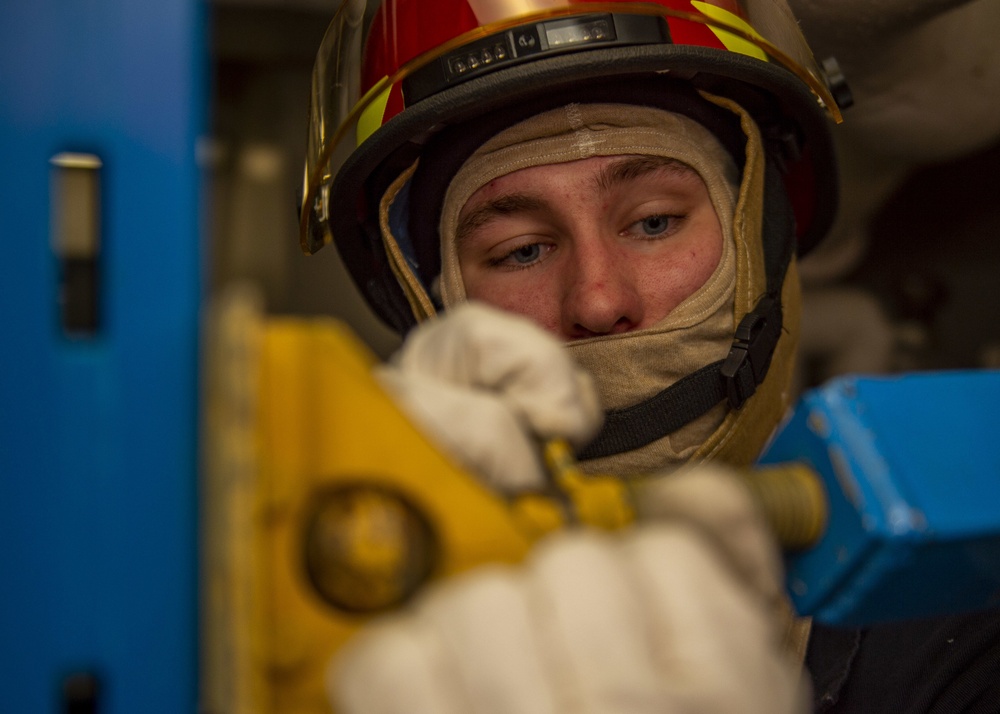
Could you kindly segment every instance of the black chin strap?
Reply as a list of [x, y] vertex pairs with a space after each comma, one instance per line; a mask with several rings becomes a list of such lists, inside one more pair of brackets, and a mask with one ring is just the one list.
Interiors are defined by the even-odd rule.
[[631, 407], [607, 412], [602, 430], [577, 456], [583, 460], [598, 458], [638, 449], [674, 432], [703, 415], [722, 401], [727, 401], [731, 409], [739, 409], [763, 381], [767, 374], [782, 328], [783, 315], [780, 294], [794, 244], [794, 219], [779, 171], [769, 160], [766, 165], [762, 235], [766, 277], [766, 293], [739, 323], [729, 354], [725, 359], [707, 365], [681, 379], [652, 397]]

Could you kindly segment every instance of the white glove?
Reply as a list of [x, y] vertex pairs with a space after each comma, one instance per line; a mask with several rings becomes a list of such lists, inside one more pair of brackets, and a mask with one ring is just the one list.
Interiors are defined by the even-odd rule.
[[546, 481], [538, 451], [538, 439], [561, 437], [580, 447], [599, 429], [602, 415], [590, 376], [577, 366], [559, 341], [526, 319], [479, 304], [468, 303], [414, 329], [391, 362], [375, 371], [380, 382], [400, 406], [438, 444], [467, 467], [479, 473], [491, 487], [508, 492], [539, 486]]
[[[781, 632], [773, 612], [778, 587], [779, 560], [745, 490], [727, 474], [696, 468], [687, 473], [669, 477], [649, 490], [647, 515], [671, 516], [615, 535], [569, 530], [544, 541], [521, 567], [490, 566], [430, 588], [414, 608], [376, 621], [343, 649], [328, 674], [329, 692], [338, 714], [611, 714], [668, 713], [701, 714], [789, 714], [808, 711], [808, 689], [798, 667], [780, 647]], [[718, 503], [718, 512], [706, 512], [704, 504]]]

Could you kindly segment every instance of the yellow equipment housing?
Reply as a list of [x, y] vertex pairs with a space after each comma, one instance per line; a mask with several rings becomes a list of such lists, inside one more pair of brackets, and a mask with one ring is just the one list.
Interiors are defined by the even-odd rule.
[[371, 371], [377, 360], [343, 323], [323, 318], [264, 317], [251, 294], [232, 290], [219, 304], [209, 322], [206, 406], [203, 584], [203, 689], [207, 712], [330, 713], [323, 672], [334, 654], [370, 615], [401, 604], [425, 579], [452, 575], [484, 562], [511, 563], [522, 560], [534, 540], [566, 523], [562, 502], [540, 493], [506, 500], [480, 485], [477, 479], [433, 446], [383, 392]]

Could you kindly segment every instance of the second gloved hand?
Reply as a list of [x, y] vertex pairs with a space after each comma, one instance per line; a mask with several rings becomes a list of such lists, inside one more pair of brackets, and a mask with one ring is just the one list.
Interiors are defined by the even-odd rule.
[[[341, 651], [327, 678], [330, 696], [340, 714], [659, 714], [798, 714], [808, 710], [808, 686], [798, 665], [782, 647], [780, 622], [774, 617], [781, 563], [745, 488], [731, 475], [713, 467], [701, 467], [666, 478], [670, 487], [647, 493], [652, 521], [614, 534], [579, 529], [560, 532], [542, 541], [522, 566], [487, 566], [429, 588], [412, 607], [376, 621]], [[719, 503], [718, 511], [704, 509], [707, 503]]]
[[602, 415], [590, 377], [574, 363], [560, 342], [526, 319], [470, 302], [414, 329], [390, 363], [379, 368], [376, 373], [381, 384], [415, 423], [424, 428], [436, 443], [495, 488], [509, 492], [542, 485], [546, 478], [539, 458], [538, 439], [562, 437], [579, 447], [599, 429]]

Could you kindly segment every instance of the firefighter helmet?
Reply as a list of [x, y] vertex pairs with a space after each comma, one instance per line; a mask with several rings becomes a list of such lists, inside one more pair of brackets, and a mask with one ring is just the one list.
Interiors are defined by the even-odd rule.
[[334, 241], [355, 282], [379, 316], [403, 331], [414, 322], [385, 252], [378, 225], [378, 204], [385, 187], [418, 158], [427, 141], [449, 127], [503, 126], [521, 118], [518, 108], [545, 109], [547, 98], [578, 94], [588, 88], [652, 87], [664, 76], [737, 101], [753, 115], [768, 142], [780, 151], [785, 185], [795, 215], [797, 251], [801, 256], [827, 232], [836, 207], [836, 177], [829, 123], [838, 120], [846, 91], [817, 64], [784, 0], [669, 0], [597, 2], [582, 0], [390, 0], [369, 16], [367, 0], [344, 0], [327, 31], [314, 67], [308, 143], [300, 215], [300, 246], [309, 254]]

